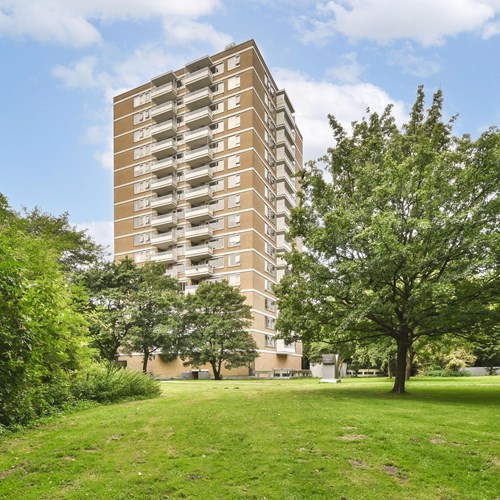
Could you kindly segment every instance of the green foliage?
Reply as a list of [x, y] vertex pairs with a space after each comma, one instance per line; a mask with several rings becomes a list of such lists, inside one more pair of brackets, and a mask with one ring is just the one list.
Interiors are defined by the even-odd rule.
[[163, 352], [163, 358], [171, 357], [176, 354], [177, 335], [179, 327], [179, 319], [178, 312], [181, 307], [183, 297], [179, 291], [177, 281], [165, 275], [165, 269], [163, 265], [158, 263], [147, 263], [142, 267], [138, 269], [139, 279], [137, 288], [131, 296], [124, 312], [132, 326], [128, 335], [124, 338], [123, 347], [124, 352], [143, 352], [143, 371], [147, 372], [148, 359], [159, 350]]
[[198, 367], [207, 363], [211, 365], [215, 379], [220, 379], [222, 367], [229, 369], [242, 366], [254, 360], [258, 355], [256, 343], [246, 329], [250, 326], [252, 317], [249, 306], [244, 304], [245, 298], [237, 288], [231, 287], [225, 280], [220, 282], [200, 284], [195, 293], [187, 297], [182, 324], [183, 334], [179, 342], [180, 355], [186, 364]]
[[472, 375], [468, 372], [459, 370], [449, 369], [439, 369], [435, 370], [425, 370], [424, 375], [431, 377], [468, 377]]
[[142, 399], [156, 397], [160, 395], [161, 391], [160, 383], [149, 376], [139, 372], [127, 370], [110, 363], [94, 363], [86, 369], [80, 372], [72, 385], [72, 393], [75, 398], [79, 400], [89, 400], [99, 402], [115, 402], [127, 399]]
[[38, 234], [26, 230], [26, 221], [10, 210], [4, 197], [0, 204], [0, 291], [0, 425], [8, 426], [26, 423], [42, 415], [49, 413], [62, 404], [70, 397], [70, 384], [71, 374], [78, 369], [87, 352], [85, 345], [86, 321], [76, 308], [76, 290], [60, 269], [60, 248], [52, 248], [52, 238], [44, 233]]
[[131, 260], [126, 258], [117, 262], [102, 262], [82, 274], [79, 281], [87, 291], [90, 298], [88, 307], [91, 319], [91, 327], [92, 345], [99, 349], [101, 358], [113, 362], [116, 358], [120, 349], [124, 352], [143, 352], [143, 370], [146, 371], [148, 362], [151, 356], [160, 350], [164, 351], [164, 356], [176, 355], [174, 330], [178, 317], [176, 313], [182, 301], [178, 291], [177, 281], [164, 275], [164, 266], [158, 263], [147, 263], [140, 268]]
[[300, 173], [302, 189], [300, 206], [292, 212], [291, 236], [302, 238], [305, 252], [294, 251], [286, 257], [290, 272], [276, 288], [280, 313], [277, 326], [289, 341], [299, 337], [308, 342], [327, 339], [338, 343], [388, 338], [397, 344], [397, 371], [393, 392], [404, 393], [407, 352], [418, 338], [430, 341], [445, 335], [478, 339], [499, 333], [499, 247], [498, 232], [500, 169], [500, 132], [495, 128], [489, 129], [476, 140], [466, 135], [460, 138], [452, 135], [453, 120], [447, 123], [442, 120], [443, 99], [440, 90], [435, 94], [430, 109], [425, 110], [423, 91], [420, 87], [409, 120], [402, 128], [397, 128], [389, 106], [382, 115], [374, 113], [354, 125], [349, 135], [334, 117], [330, 115], [335, 144], [321, 160], [311, 163]]

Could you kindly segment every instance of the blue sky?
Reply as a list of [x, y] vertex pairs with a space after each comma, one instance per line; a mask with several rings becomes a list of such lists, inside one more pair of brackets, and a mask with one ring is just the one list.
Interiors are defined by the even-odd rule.
[[38, 206], [54, 214], [69, 212], [71, 222], [87, 229], [96, 240], [107, 245], [112, 242], [112, 97], [170, 69], [176, 69], [199, 56], [219, 52], [228, 43], [255, 39], [280, 87], [287, 88], [296, 109], [296, 118], [305, 140], [305, 160], [313, 159], [323, 154], [332, 143], [326, 117], [330, 112], [346, 125], [361, 118], [367, 106], [378, 111], [393, 102], [396, 117], [402, 123], [414, 99], [417, 86], [424, 83], [429, 98], [438, 87], [444, 91], [446, 115], [460, 114], [454, 131], [476, 136], [489, 126], [500, 123], [500, 0], [140, 0], [0, 0], [0, 51], [3, 103], [0, 121], [3, 154], [0, 163], [0, 189], [14, 208]]

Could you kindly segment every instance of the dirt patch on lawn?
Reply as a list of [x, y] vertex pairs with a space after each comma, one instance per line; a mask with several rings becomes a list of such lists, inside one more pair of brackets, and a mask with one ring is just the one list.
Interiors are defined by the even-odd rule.
[[352, 467], [357, 468], [365, 469], [368, 468], [368, 463], [363, 460], [355, 458], [352, 458], [348, 460], [352, 466]]
[[386, 474], [397, 479], [401, 481], [405, 481], [408, 479], [408, 475], [402, 471], [402, 469], [394, 465], [383, 465], [381, 468]]
[[343, 436], [342, 436], [338, 439], [345, 441], [357, 441], [362, 440], [366, 437], [364, 435], [360, 434], [348, 434]]
[[430, 439], [429, 438], [429, 442], [433, 444], [442, 444], [446, 443], [446, 440], [438, 436], [435, 437]]
[[28, 464], [27, 462], [22, 462], [24, 463], [17, 464], [2, 472], [0, 472], [0, 480], [5, 478], [16, 471], [24, 469]]

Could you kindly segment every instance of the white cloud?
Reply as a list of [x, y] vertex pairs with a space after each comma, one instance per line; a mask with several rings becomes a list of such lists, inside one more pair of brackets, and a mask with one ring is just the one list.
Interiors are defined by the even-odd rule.
[[414, 47], [410, 43], [406, 43], [399, 49], [390, 51], [388, 57], [388, 63], [392, 65], [396, 65], [401, 67], [405, 73], [422, 78], [426, 78], [440, 71], [441, 66], [437, 59], [437, 55], [430, 58], [417, 55]]
[[352, 121], [358, 121], [364, 116], [368, 106], [373, 111], [382, 112], [388, 104], [394, 103], [393, 113], [399, 123], [407, 117], [404, 104], [391, 98], [385, 91], [374, 85], [367, 83], [344, 84], [340, 85], [324, 81], [316, 81], [306, 74], [286, 69], [278, 69], [273, 72], [279, 85], [285, 88], [295, 106], [297, 122], [304, 139], [304, 160], [307, 161], [324, 155], [329, 147], [333, 146], [333, 136], [328, 121], [327, 114], [333, 114], [348, 131]]
[[97, 243], [101, 245], [106, 249], [106, 253], [113, 253], [113, 239], [114, 235], [113, 222], [111, 221], [95, 221], [91, 222], [86, 222], [75, 224], [76, 228], [79, 230], [85, 230], [90, 237]]
[[359, 81], [360, 78], [365, 68], [358, 62], [355, 52], [350, 53], [340, 56], [338, 65], [327, 70], [327, 75], [337, 81], [344, 83], [353, 83]]
[[0, 36], [31, 38], [43, 42], [52, 42], [75, 47], [82, 47], [97, 43], [102, 40], [101, 35], [94, 23], [98, 22], [137, 21], [179, 19], [190, 19], [209, 14], [221, 4], [221, 0], [189, 0], [177, 1], [143, 0], [139, 2], [135, 0], [38, 0], [0, 0]]
[[413, 40], [424, 46], [441, 45], [447, 37], [457, 36], [461, 33], [477, 31], [482, 32], [485, 37], [498, 33], [498, 16], [500, 12], [500, 2], [496, 0], [415, 0], [359, 0], [331, 0], [317, 5], [315, 16], [301, 16], [296, 19], [296, 26], [303, 43], [324, 44], [336, 34], [341, 33], [353, 41], [367, 39], [383, 44], [400, 39]]
[[219, 32], [209, 24], [191, 20], [192, 19], [180, 19], [173, 23], [171, 19], [166, 19], [163, 24], [166, 40], [181, 45], [188, 43], [192, 43], [196, 41], [202, 42], [206, 45], [208, 44], [216, 51], [221, 51], [226, 45], [232, 41], [232, 37], [227, 34]]

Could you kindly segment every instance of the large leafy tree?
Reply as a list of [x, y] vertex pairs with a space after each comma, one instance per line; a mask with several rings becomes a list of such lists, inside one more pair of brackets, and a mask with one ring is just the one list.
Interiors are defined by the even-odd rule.
[[299, 208], [293, 211], [291, 236], [303, 239], [304, 252], [293, 251], [287, 258], [290, 273], [277, 288], [280, 312], [278, 327], [288, 339], [322, 340], [328, 338], [336, 342], [371, 342], [388, 337], [397, 345], [397, 365], [393, 392], [405, 392], [405, 375], [408, 351], [416, 340], [428, 342], [446, 335], [466, 337], [487, 342], [488, 338], [498, 338], [499, 250], [498, 240], [500, 168], [500, 134], [496, 128], [490, 128], [476, 140], [467, 135], [458, 138], [452, 134], [453, 120], [445, 122], [442, 117], [443, 98], [440, 90], [435, 94], [430, 109], [425, 109], [423, 88], [419, 88], [408, 122], [398, 129], [389, 106], [383, 114], [371, 113], [360, 122], [353, 123], [351, 133], [347, 132], [333, 116], [329, 117], [335, 144], [321, 160], [309, 164], [301, 173], [302, 190]]
[[165, 276], [165, 269], [162, 264], [150, 262], [138, 269], [139, 277], [137, 287], [130, 296], [124, 312], [131, 327], [124, 339], [123, 346], [124, 352], [141, 352], [143, 356], [143, 373], [147, 372], [148, 362], [155, 353], [161, 352], [164, 360], [176, 355], [177, 335], [179, 327], [179, 312], [182, 302], [177, 281], [171, 277]]
[[115, 362], [121, 346], [135, 324], [127, 311], [130, 307], [139, 288], [140, 280], [140, 270], [131, 259], [126, 258], [116, 262], [100, 262], [79, 275], [79, 283], [83, 285], [89, 297], [87, 310], [90, 323], [91, 345], [99, 350], [100, 357], [110, 362]]
[[254, 360], [258, 355], [256, 343], [247, 330], [251, 323], [252, 316], [248, 305], [244, 304], [245, 298], [237, 288], [231, 287], [225, 280], [220, 282], [200, 284], [195, 293], [187, 297], [183, 319], [183, 335], [179, 342], [180, 354], [186, 365], [190, 365], [198, 367], [207, 364], [211, 365], [215, 380], [221, 379], [222, 367], [229, 369], [246, 365]]

